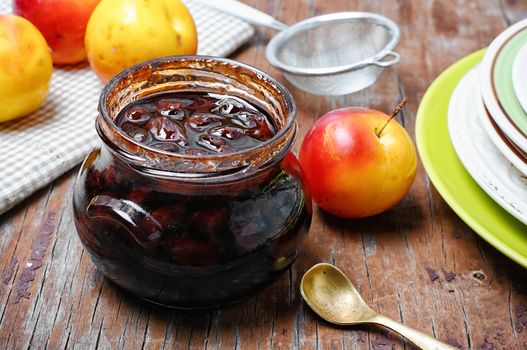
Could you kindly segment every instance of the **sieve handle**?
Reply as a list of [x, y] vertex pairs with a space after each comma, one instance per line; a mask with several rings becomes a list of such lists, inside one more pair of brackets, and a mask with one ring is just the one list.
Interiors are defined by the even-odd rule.
[[289, 27], [283, 23], [278, 21], [269, 15], [249, 6], [242, 3], [236, 0], [195, 0], [195, 1], [233, 16], [237, 17], [250, 23], [263, 26], [281, 31]]
[[380, 67], [388, 67], [393, 65], [399, 62], [400, 60], [400, 55], [397, 53], [393, 51], [389, 51], [384, 57], [379, 60], [373, 62], [372, 64], [373, 64]]

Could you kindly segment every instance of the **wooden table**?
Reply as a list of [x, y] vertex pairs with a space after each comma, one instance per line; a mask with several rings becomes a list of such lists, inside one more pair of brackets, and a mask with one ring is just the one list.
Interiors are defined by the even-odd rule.
[[[97, 270], [82, 247], [73, 227], [70, 200], [72, 186], [77, 169], [72, 170], [7, 213], [0, 217], [0, 349], [50, 348], [111, 349], [171, 349], [175, 348], [246, 349], [266, 348], [393, 349], [411, 348], [401, 337], [376, 328], [336, 328], [318, 318], [304, 303], [299, 293], [300, 278], [309, 267], [318, 262], [333, 262], [347, 273], [373, 309], [464, 349], [527, 349], [527, 271], [516, 265], [482, 240], [457, 217], [437, 193], [420, 164], [414, 186], [401, 204], [384, 214], [365, 220], [338, 220], [317, 211], [303, 252], [290, 271], [269, 287], [245, 302], [219, 310], [192, 312], [162, 309], [135, 299], [112, 284]], [[360, 104], [389, 112], [405, 94], [410, 101], [400, 119], [412, 135], [419, 102], [430, 83], [443, 69], [468, 53], [485, 46], [508, 25], [527, 16], [527, 0], [436, 1], [309, 0], [301, 1], [247, 0], [248, 4], [255, 6], [289, 24], [310, 16], [337, 11], [357, 10], [381, 13], [395, 20], [401, 26], [402, 38], [398, 50], [403, 57], [399, 65], [384, 72], [377, 84], [355, 95], [338, 98], [314, 97], [291, 87], [299, 108], [298, 116], [301, 128], [296, 147], [314, 120], [329, 109]], [[268, 71], [282, 79], [281, 74], [268, 66], [264, 54], [265, 45], [274, 33], [260, 28], [250, 43], [238, 51], [233, 57]]]

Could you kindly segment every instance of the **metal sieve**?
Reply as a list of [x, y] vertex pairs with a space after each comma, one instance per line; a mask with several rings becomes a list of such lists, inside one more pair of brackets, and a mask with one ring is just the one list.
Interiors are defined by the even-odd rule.
[[266, 56], [270, 64], [282, 71], [287, 80], [300, 89], [316, 95], [345, 95], [361, 90], [373, 84], [384, 69], [398, 62], [400, 58], [399, 54], [393, 51], [400, 39], [400, 30], [394, 22], [381, 15], [363, 12], [342, 12], [318, 16], [297, 23], [290, 27], [253, 8], [234, 0], [217, 0], [213, 1], [199, 0], [203, 3], [252, 23], [269, 27], [281, 31], [271, 39], [266, 49]]

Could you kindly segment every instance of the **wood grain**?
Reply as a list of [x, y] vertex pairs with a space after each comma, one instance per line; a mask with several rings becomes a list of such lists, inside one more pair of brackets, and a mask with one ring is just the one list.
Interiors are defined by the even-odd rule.
[[[339, 328], [322, 321], [303, 303], [298, 289], [301, 276], [311, 265], [321, 261], [334, 263], [347, 273], [372, 308], [410, 326], [435, 336], [463, 349], [527, 349], [527, 271], [516, 265], [483, 241], [456, 216], [434, 189], [420, 164], [416, 181], [407, 197], [394, 209], [373, 218], [358, 220], [340, 220], [317, 211], [303, 253], [290, 271], [272, 285], [244, 302], [220, 310], [182, 311], [160, 308], [136, 299], [111, 283], [96, 269], [81, 246], [74, 229], [70, 205], [71, 191], [76, 168], [0, 217], [0, 349], [359, 349], [408, 349], [412, 347], [401, 338], [378, 328]], [[300, 130], [296, 147], [313, 122], [328, 110], [349, 105], [360, 105], [390, 111], [404, 95], [410, 101], [399, 118], [412, 135], [419, 102], [430, 83], [445, 68], [463, 56], [486, 45], [509, 24], [527, 16], [527, 0], [430, 0], [426, 1], [318, 0], [287, 1], [283, 0], [247, 0], [246, 2], [290, 24], [310, 16], [337, 11], [371, 11], [387, 15], [401, 26], [402, 37], [398, 50], [403, 58], [398, 65], [382, 74], [377, 84], [356, 94], [337, 98], [314, 97], [287, 84], [297, 100]], [[263, 69], [282, 79], [282, 75], [270, 67], [265, 58], [265, 45], [274, 32], [260, 28], [251, 42], [236, 53], [235, 58]]]

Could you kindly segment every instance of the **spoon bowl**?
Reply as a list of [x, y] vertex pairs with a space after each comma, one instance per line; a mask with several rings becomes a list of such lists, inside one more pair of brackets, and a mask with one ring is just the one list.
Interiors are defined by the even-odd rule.
[[377, 315], [364, 301], [348, 278], [339, 270], [332, 265], [322, 263], [316, 265], [304, 274], [301, 283], [301, 294], [308, 305], [321, 317], [327, 321], [342, 325], [365, 323], [366, 320]]
[[351, 282], [342, 271], [330, 264], [321, 263], [314, 266], [305, 273], [301, 281], [300, 292], [305, 301], [317, 314], [328, 322], [340, 325], [369, 324], [380, 324], [400, 334], [422, 349], [439, 350], [452, 350], [457, 348], [439, 341], [429, 336], [375, 312], [367, 305]]

